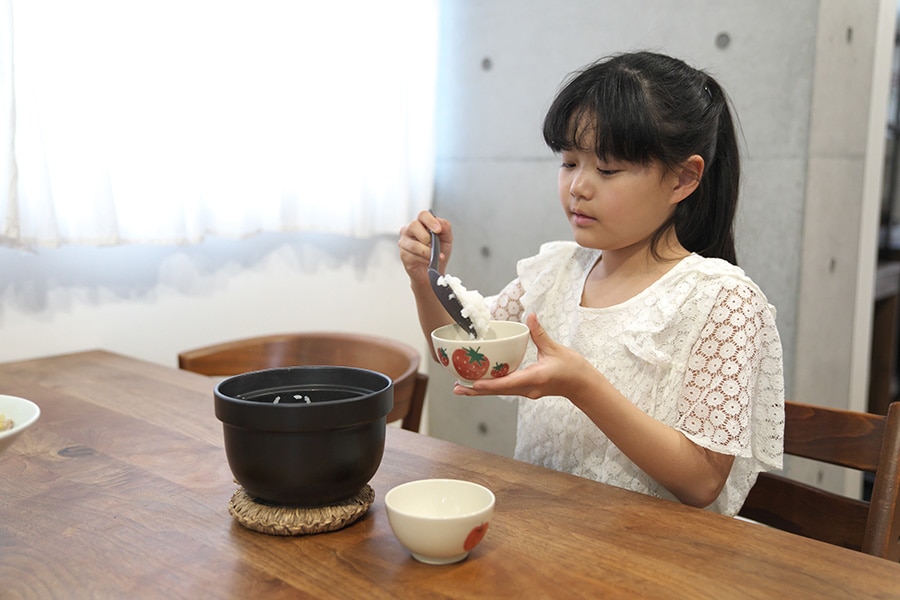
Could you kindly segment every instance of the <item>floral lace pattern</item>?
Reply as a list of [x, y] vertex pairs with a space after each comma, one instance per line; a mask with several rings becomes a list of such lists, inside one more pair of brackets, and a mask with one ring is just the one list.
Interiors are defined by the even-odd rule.
[[[775, 312], [757, 286], [739, 268], [720, 260], [690, 255], [640, 294], [614, 307], [595, 309], [579, 306], [585, 278], [600, 252], [582, 248], [571, 242], [544, 244], [539, 255], [519, 262], [519, 277], [489, 301], [495, 319], [524, 320], [525, 313], [534, 311], [552, 339], [578, 351], [606, 376], [613, 385], [643, 411], [677, 429], [700, 446], [737, 457], [724, 490], [709, 509], [729, 515], [736, 514], [760, 471], [781, 468], [784, 399], [781, 345], [775, 323]], [[536, 401], [520, 399], [516, 458], [660, 497], [674, 498], [621, 453], [590, 420], [565, 398], [547, 397]], [[524, 365], [536, 361], [536, 350], [530, 344]]]

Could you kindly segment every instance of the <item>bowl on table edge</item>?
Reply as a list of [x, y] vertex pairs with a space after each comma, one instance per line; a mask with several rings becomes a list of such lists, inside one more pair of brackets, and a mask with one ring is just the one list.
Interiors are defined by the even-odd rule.
[[522, 362], [529, 338], [528, 326], [518, 321], [495, 321], [490, 321], [489, 333], [483, 338], [474, 338], [456, 323], [436, 328], [431, 334], [431, 338], [435, 354], [443, 367], [462, 385], [471, 387], [475, 380], [502, 377], [517, 370]]
[[371, 370], [341, 366], [297, 366], [268, 369], [235, 375], [219, 382], [214, 391], [215, 414], [222, 423], [226, 456], [233, 475], [249, 496], [266, 504], [301, 507], [326, 506], [354, 496], [367, 484], [380, 466], [384, 450], [387, 415], [393, 407], [393, 382], [388, 376]]
[[36, 423], [40, 416], [41, 412], [37, 404], [29, 400], [14, 396], [0, 395], [0, 414], [6, 420], [10, 420], [14, 423], [11, 428], [0, 431], [0, 454], [4, 451], [27, 429]]
[[473, 482], [451, 479], [423, 479], [400, 484], [387, 492], [384, 501], [390, 526], [398, 541], [420, 562], [438, 565], [456, 563], [466, 558], [471, 550], [484, 538], [494, 511], [495, 495], [487, 488]]

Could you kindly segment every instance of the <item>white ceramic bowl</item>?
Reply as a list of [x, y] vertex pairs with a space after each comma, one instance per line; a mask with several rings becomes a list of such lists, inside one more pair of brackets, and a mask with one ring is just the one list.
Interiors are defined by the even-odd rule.
[[401, 484], [388, 491], [384, 500], [390, 525], [396, 537], [415, 559], [428, 564], [451, 564], [465, 559], [470, 551], [483, 539], [494, 511], [495, 496], [488, 488], [472, 482], [448, 479], [424, 479]]
[[36, 404], [28, 400], [14, 396], [0, 395], [0, 414], [4, 415], [6, 419], [10, 419], [15, 423], [11, 429], [0, 431], [0, 453], [6, 450], [23, 432], [37, 421], [40, 415], [40, 409]]
[[456, 378], [459, 383], [470, 387], [475, 380], [502, 377], [515, 371], [521, 364], [529, 338], [529, 331], [526, 324], [514, 321], [491, 321], [489, 334], [485, 338], [473, 339], [460, 325], [452, 324], [437, 328], [431, 334], [432, 341], [436, 356], [447, 371]]

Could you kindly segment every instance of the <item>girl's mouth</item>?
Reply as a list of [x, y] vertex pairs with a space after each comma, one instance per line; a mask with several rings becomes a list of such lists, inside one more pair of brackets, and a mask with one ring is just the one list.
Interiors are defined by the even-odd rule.
[[593, 223], [597, 220], [589, 216], [576, 211], [570, 211], [571, 217], [574, 224], [580, 226], [585, 226]]

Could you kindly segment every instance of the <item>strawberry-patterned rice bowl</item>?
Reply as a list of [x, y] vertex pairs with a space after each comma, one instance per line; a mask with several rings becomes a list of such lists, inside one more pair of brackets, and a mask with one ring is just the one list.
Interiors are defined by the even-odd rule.
[[422, 479], [401, 484], [389, 490], [383, 498], [390, 526], [398, 540], [412, 555], [414, 559], [426, 564], [443, 565], [455, 563], [466, 559], [469, 554], [485, 537], [494, 511], [495, 497], [491, 490], [474, 482], [449, 479]]
[[443, 367], [462, 385], [469, 387], [477, 380], [502, 377], [517, 370], [522, 362], [529, 338], [529, 329], [524, 323], [513, 321], [490, 321], [490, 328], [484, 337], [474, 338], [456, 323], [436, 328], [431, 334], [435, 355]]

